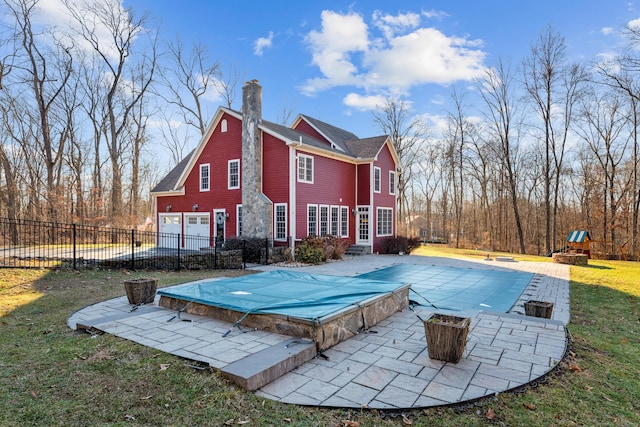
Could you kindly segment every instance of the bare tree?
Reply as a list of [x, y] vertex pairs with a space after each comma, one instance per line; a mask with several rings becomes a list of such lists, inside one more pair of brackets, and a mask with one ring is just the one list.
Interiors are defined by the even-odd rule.
[[[154, 78], [157, 58], [156, 50], [157, 34], [145, 27], [149, 17], [144, 14], [137, 18], [132, 9], [124, 9], [118, 0], [107, 0], [93, 4], [84, 8], [70, 0], [65, 0], [68, 9], [78, 24], [80, 37], [91, 47], [95, 55], [96, 65], [107, 77], [96, 83], [93, 90], [105, 90], [105, 125], [100, 127], [104, 134], [111, 166], [112, 178], [110, 212], [111, 220], [117, 223], [122, 220], [124, 211], [123, 200], [123, 157], [132, 141], [127, 139], [127, 131], [133, 110], [146, 94]], [[143, 35], [148, 35], [146, 50], [140, 49], [138, 56], [132, 56], [136, 49], [136, 40]], [[109, 43], [105, 43], [102, 34], [106, 31], [109, 37]], [[92, 19], [87, 19], [88, 14]]]
[[448, 126], [445, 137], [445, 141], [447, 145], [445, 152], [448, 160], [448, 166], [451, 184], [453, 188], [453, 205], [455, 222], [454, 226], [455, 230], [455, 248], [459, 247], [461, 238], [463, 217], [463, 210], [465, 191], [465, 170], [467, 145], [470, 144], [470, 140], [475, 137], [475, 131], [474, 127], [466, 115], [465, 111], [464, 100], [465, 94], [461, 93], [454, 89], [451, 95], [453, 103], [453, 111], [448, 112], [447, 123]]
[[631, 176], [620, 175], [620, 166], [625, 156], [631, 137], [628, 132], [629, 118], [624, 112], [620, 93], [608, 91], [602, 94], [593, 93], [589, 99], [583, 102], [581, 112], [582, 126], [576, 127], [578, 132], [595, 158], [600, 169], [600, 176], [602, 180], [603, 217], [602, 222], [604, 239], [608, 239], [608, 249], [614, 253], [617, 232], [620, 201], [628, 190], [631, 180]]
[[[59, 106], [56, 104], [72, 74], [72, 58], [68, 46], [65, 46], [51, 34], [39, 34], [32, 24], [32, 17], [38, 4], [38, 0], [4, 0], [16, 24], [18, 32], [15, 36], [19, 39], [20, 50], [19, 54], [23, 58], [18, 67], [23, 71], [22, 82], [30, 95], [33, 99], [39, 123], [39, 133], [40, 147], [45, 158], [46, 176], [46, 184], [47, 216], [52, 220], [56, 219], [60, 197], [58, 190], [59, 178], [62, 157], [69, 130], [69, 124], [62, 121], [56, 111]], [[42, 37], [47, 37], [46, 43]]]
[[500, 159], [503, 173], [507, 181], [508, 191], [510, 197], [512, 210], [514, 217], [520, 251], [522, 254], [526, 253], [524, 237], [518, 202], [517, 172], [516, 168], [518, 151], [517, 141], [519, 137], [514, 120], [516, 113], [516, 104], [514, 99], [513, 78], [510, 67], [499, 60], [497, 68], [486, 70], [482, 83], [481, 95], [488, 109], [487, 114], [490, 135], [496, 140], [496, 149]]
[[[398, 155], [400, 163], [399, 167], [397, 191], [398, 207], [398, 214], [397, 223], [406, 225], [406, 216], [409, 210], [408, 188], [411, 180], [416, 172], [415, 167], [415, 162], [420, 145], [425, 141], [428, 135], [428, 130], [426, 124], [418, 118], [410, 118], [406, 103], [400, 99], [388, 99], [383, 106], [378, 108], [374, 114], [374, 121], [383, 133], [389, 136]], [[406, 233], [406, 229], [402, 231]]]
[[183, 42], [179, 38], [168, 44], [168, 53], [170, 60], [170, 65], [162, 69], [160, 73], [163, 87], [169, 94], [164, 96], [163, 91], [158, 91], [159, 96], [170, 105], [174, 106], [181, 115], [185, 124], [196, 128], [201, 136], [205, 133], [209, 117], [208, 113], [204, 107], [203, 102], [207, 95], [211, 95], [210, 91], [218, 91], [221, 74], [219, 63], [210, 60], [207, 47], [201, 43], [195, 43], [190, 50], [186, 51]]
[[545, 247], [547, 252], [551, 252], [556, 247], [557, 229], [556, 225], [558, 209], [559, 185], [566, 149], [566, 144], [573, 115], [574, 106], [581, 94], [580, 85], [587, 79], [581, 66], [576, 65], [566, 66], [566, 43], [564, 38], [549, 25], [532, 47], [530, 57], [524, 61], [524, 83], [535, 109], [542, 123], [542, 139], [544, 143], [544, 157], [542, 162], [544, 195], [543, 200], [545, 212]]

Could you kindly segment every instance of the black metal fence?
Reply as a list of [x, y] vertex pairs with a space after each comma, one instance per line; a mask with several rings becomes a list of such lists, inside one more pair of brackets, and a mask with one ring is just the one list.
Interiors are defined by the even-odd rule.
[[124, 268], [133, 270], [146, 269], [164, 269], [168, 270], [191, 269], [237, 269], [246, 267], [246, 262], [269, 263], [269, 253], [270, 241], [265, 239], [260, 241], [259, 246], [265, 248], [257, 258], [247, 259], [248, 247], [253, 246], [255, 251], [255, 242], [247, 244], [244, 240], [234, 239], [234, 244], [226, 245], [210, 237], [115, 228], [0, 218], [0, 268]]

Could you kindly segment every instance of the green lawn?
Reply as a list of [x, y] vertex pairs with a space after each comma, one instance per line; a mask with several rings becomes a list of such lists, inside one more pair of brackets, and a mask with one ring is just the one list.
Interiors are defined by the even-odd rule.
[[[230, 384], [213, 372], [194, 368], [188, 361], [108, 335], [93, 335], [71, 331], [66, 325], [67, 317], [86, 305], [124, 294], [122, 280], [153, 274], [162, 286], [219, 275], [245, 274], [241, 271], [131, 273], [123, 271], [92, 271], [0, 270], [0, 426], [58, 425], [71, 426], [141, 425], [150, 426], [216, 426], [220, 425], [291, 426], [367, 426], [473, 426], [486, 424], [535, 426], [604, 425], [634, 426], [640, 424], [640, 317], [638, 313], [640, 264], [617, 261], [591, 261], [589, 267], [572, 267], [571, 299], [572, 322], [569, 328], [573, 337], [571, 357], [562, 363], [560, 369], [537, 387], [518, 393], [504, 393], [469, 406], [388, 413], [366, 410], [321, 409], [280, 404], [257, 397]], [[485, 252], [427, 249], [429, 256], [486, 256]], [[547, 262], [548, 258], [526, 258]]]

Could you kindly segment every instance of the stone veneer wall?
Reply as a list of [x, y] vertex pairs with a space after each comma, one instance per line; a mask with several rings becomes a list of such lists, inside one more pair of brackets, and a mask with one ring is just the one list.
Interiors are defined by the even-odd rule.
[[242, 113], [243, 117], [242, 128], [242, 195], [243, 237], [273, 238], [273, 211], [272, 202], [262, 193], [262, 142], [259, 127], [262, 117], [262, 88], [255, 79], [246, 83], [243, 89]]

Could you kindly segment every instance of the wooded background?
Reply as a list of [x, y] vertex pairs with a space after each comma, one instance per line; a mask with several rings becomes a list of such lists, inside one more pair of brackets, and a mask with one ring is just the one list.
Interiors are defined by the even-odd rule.
[[[566, 55], [566, 41], [560, 32], [550, 26], [542, 30], [521, 60], [498, 60], [485, 70], [483, 78], [451, 88], [450, 105], [439, 124], [429, 120], [402, 98], [390, 98], [372, 114], [372, 128], [390, 136], [401, 158], [398, 188], [398, 233], [457, 246], [545, 255], [564, 246], [569, 230], [588, 229], [594, 242], [593, 249], [603, 255], [638, 259], [638, 214], [640, 203], [638, 128], [640, 91], [640, 28], [624, 28], [627, 44], [609, 58], [571, 64]], [[228, 107], [235, 107], [236, 93], [244, 79], [232, 64], [221, 64], [211, 59], [207, 45], [185, 46], [178, 38], [164, 45], [150, 23], [152, 17], [121, 8], [118, 0], [106, 0], [84, 9], [69, 1], [65, 5], [77, 24], [66, 30], [47, 28], [33, 24], [38, 0], [1, 0], [0, 9], [4, 19], [0, 25], [0, 217], [120, 227], [138, 227], [154, 214], [149, 190], [174, 165], [194, 148], [212, 116], [203, 106], [208, 92], [215, 91]], [[276, 121], [288, 125], [292, 113], [285, 105]], [[159, 165], [159, 151], [168, 153], [168, 160]]]

